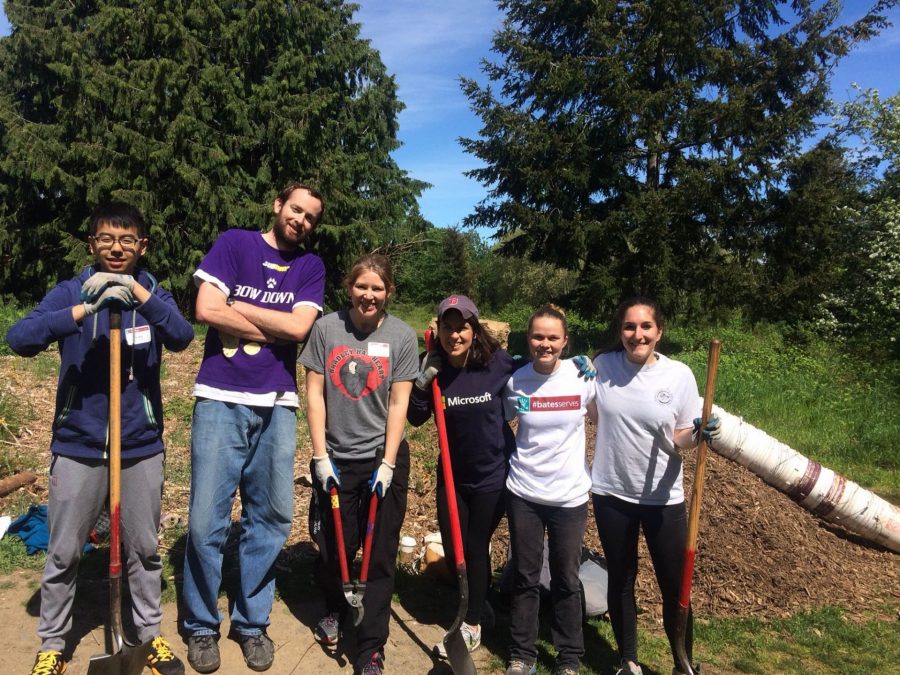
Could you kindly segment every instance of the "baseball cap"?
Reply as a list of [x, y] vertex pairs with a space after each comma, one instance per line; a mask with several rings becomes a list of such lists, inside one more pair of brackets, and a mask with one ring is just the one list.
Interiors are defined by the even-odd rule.
[[459, 311], [462, 315], [464, 319], [478, 319], [478, 309], [472, 300], [463, 295], [452, 295], [441, 301], [437, 308], [437, 318], [440, 319], [444, 312], [453, 309]]

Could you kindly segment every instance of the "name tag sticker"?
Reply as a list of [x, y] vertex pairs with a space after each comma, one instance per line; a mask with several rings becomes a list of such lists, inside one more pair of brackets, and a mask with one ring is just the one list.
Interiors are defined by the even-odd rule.
[[125, 333], [126, 343], [131, 346], [140, 344], [149, 343], [151, 339], [150, 325], [142, 325], [131, 328], [126, 328]]
[[378, 357], [389, 358], [390, 354], [390, 348], [389, 343], [375, 342], [369, 342], [367, 345], [367, 355], [374, 357]]

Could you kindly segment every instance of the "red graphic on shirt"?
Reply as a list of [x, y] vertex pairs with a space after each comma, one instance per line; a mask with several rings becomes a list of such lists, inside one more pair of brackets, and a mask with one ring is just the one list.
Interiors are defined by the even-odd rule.
[[338, 346], [333, 349], [326, 360], [328, 376], [333, 384], [347, 397], [353, 400], [358, 400], [366, 396], [379, 387], [387, 380], [390, 370], [390, 362], [388, 358], [382, 357], [373, 357], [367, 354], [365, 350], [346, 346]]
[[530, 408], [530, 412], [545, 411], [578, 410], [581, 408], [581, 398], [578, 394], [573, 396], [541, 397], [531, 397]]

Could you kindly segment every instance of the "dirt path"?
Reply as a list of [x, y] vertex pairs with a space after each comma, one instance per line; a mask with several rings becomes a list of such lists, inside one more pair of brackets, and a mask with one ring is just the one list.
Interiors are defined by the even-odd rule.
[[[270, 672], [274, 675], [349, 673], [352, 669], [343, 650], [336, 653], [323, 650], [313, 639], [312, 627], [322, 611], [321, 601], [317, 595], [308, 600], [287, 604], [279, 599], [272, 610], [269, 634], [277, 646], [275, 662]], [[4, 647], [0, 652], [0, 673], [26, 673], [32, 664], [38, 645], [36, 634], [39, 607], [38, 588], [40, 573], [33, 571], [20, 571], [4, 578], [0, 592], [0, 613], [6, 626]], [[438, 623], [422, 623], [396, 601], [393, 606], [386, 664], [390, 672], [417, 675], [424, 673], [450, 675], [450, 668], [432, 658], [430, 648], [443, 636], [444, 630]], [[91, 581], [79, 585], [79, 596], [76, 602], [79, 620], [74, 632], [83, 635], [67, 671], [68, 675], [85, 675], [91, 655], [104, 653], [103, 610], [88, 607], [91, 597], [106, 599], [102, 581]], [[252, 672], [245, 666], [238, 644], [224, 637], [219, 642], [223, 666], [216, 672], [222, 675], [246, 674]], [[187, 648], [177, 631], [177, 606], [171, 602], [164, 605], [162, 632], [185, 663]], [[486, 649], [478, 650], [476, 663], [479, 673], [503, 672], [491, 670], [492, 655]], [[345, 642], [351, 651], [353, 639], [351, 634]], [[219, 609], [227, 615], [224, 597]]]

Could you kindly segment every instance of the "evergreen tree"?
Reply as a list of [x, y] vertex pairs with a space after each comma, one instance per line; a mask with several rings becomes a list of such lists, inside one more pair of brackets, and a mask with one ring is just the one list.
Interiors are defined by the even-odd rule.
[[[850, 26], [835, 26], [840, 2], [772, 2], [768, 0], [629, 0], [498, 0], [507, 17], [492, 46], [502, 60], [482, 66], [491, 83], [485, 86], [463, 79], [463, 88], [484, 124], [479, 139], [463, 139], [463, 146], [487, 165], [469, 173], [491, 189], [466, 224], [494, 228], [508, 253], [545, 260], [580, 271], [580, 309], [607, 313], [621, 295], [637, 292], [653, 295], [674, 310], [744, 303], [755, 290], [753, 274], [763, 249], [767, 190], [782, 183], [784, 161], [815, 129], [815, 117], [826, 110], [829, 72], [855, 43], [870, 38], [886, 25], [885, 12], [896, 0], [879, 1], [864, 17]], [[702, 294], [715, 289], [715, 300]]]
[[88, 214], [97, 203], [114, 197], [141, 207], [152, 229], [148, 264], [187, 306], [192, 287], [190, 276], [220, 231], [233, 227], [264, 229], [271, 219], [271, 203], [278, 187], [296, 178], [315, 184], [325, 195], [329, 210], [315, 240], [335, 283], [357, 253], [374, 248], [411, 220], [421, 222], [415, 201], [424, 184], [410, 179], [388, 155], [397, 147], [397, 116], [401, 108], [394, 82], [351, 18], [354, 7], [338, 0], [300, 1], [147, 0], [74, 3], [63, 0], [26, 0], [6, 5], [13, 33], [0, 41], [0, 289], [35, 298], [86, 258], [83, 237]]
[[765, 264], [760, 266], [764, 281], [759, 290], [755, 316], [775, 320], [809, 321], [819, 316], [823, 297], [836, 291], [842, 283], [849, 267], [858, 263], [857, 257], [860, 228], [859, 211], [863, 204], [863, 184], [847, 160], [843, 148], [826, 140], [786, 164], [786, 184], [783, 189], [775, 188], [769, 193], [770, 221], [765, 242]]

